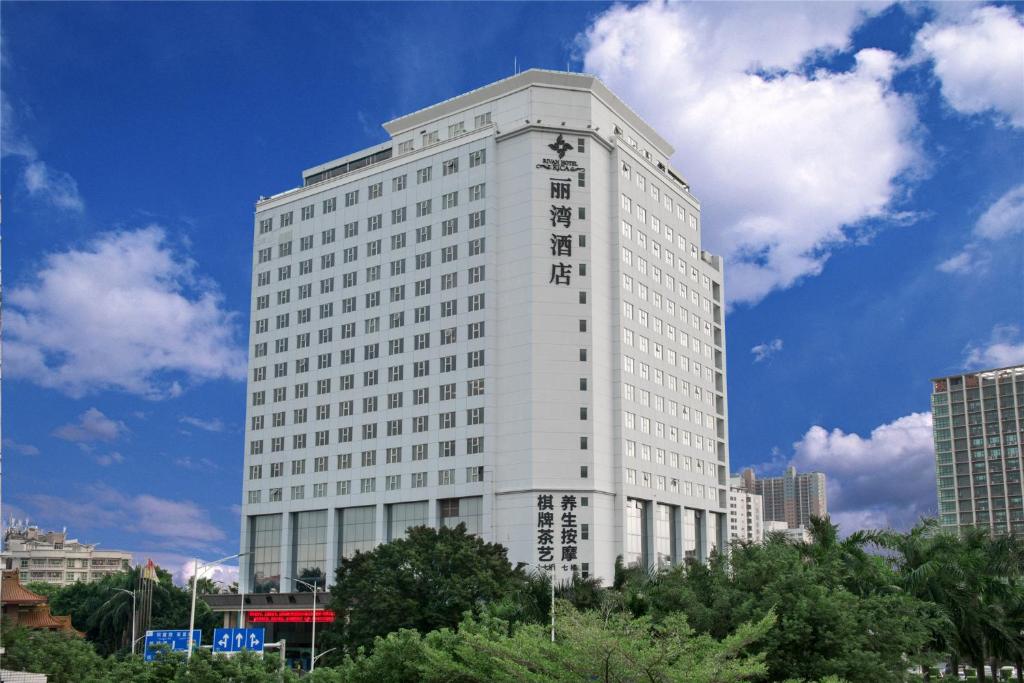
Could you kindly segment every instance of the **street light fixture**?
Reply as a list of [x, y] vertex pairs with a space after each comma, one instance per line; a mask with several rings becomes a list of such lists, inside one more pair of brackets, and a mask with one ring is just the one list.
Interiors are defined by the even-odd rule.
[[551, 600], [550, 605], [551, 619], [550, 634], [551, 642], [555, 643], [555, 584], [554, 563], [547, 566], [531, 563], [525, 563], [529, 566], [535, 567], [540, 571], [548, 574], [551, 587]]
[[128, 594], [132, 596], [132, 638], [131, 653], [134, 657], [135, 651], [135, 643], [137, 642], [136, 633], [137, 614], [136, 609], [136, 590], [128, 591], [127, 589], [117, 588], [112, 588], [109, 590], [112, 590]]
[[199, 567], [206, 568], [215, 566], [232, 559], [239, 558], [249, 553], [239, 553], [207, 563], [200, 564], [197, 558], [194, 561], [194, 568], [192, 582], [192, 594], [191, 599], [190, 622], [188, 634], [188, 641], [187, 660], [190, 660], [193, 648], [193, 636], [195, 617], [197, 586], [199, 578]]
[[[244, 628], [244, 602], [245, 594], [241, 586], [241, 577], [239, 577], [239, 581], [237, 583], [240, 598], [238, 620], [238, 628]], [[214, 583], [217, 583], [224, 587], [228, 594], [230, 594], [230, 587], [224, 581], [214, 580]]]
[[312, 673], [315, 669], [315, 665], [317, 657], [316, 652], [316, 627], [317, 605], [317, 597], [318, 585], [316, 581], [311, 584], [302, 580], [285, 576], [284, 579], [293, 581], [296, 583], [303, 585], [312, 590], [313, 596], [312, 623], [312, 635], [311, 658], [310, 672]]

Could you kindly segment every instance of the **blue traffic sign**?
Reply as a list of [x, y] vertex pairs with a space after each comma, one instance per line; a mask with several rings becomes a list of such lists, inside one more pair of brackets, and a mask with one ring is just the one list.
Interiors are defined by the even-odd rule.
[[[176, 652], [188, 652], [189, 630], [165, 630], [147, 631], [145, 638], [145, 661], [153, 661], [158, 651], [162, 650]], [[198, 648], [201, 641], [201, 630], [196, 629], [192, 633], [193, 649]]]
[[247, 629], [243, 628], [219, 628], [214, 630], [213, 652], [235, 652], [247, 650], [262, 652], [264, 645], [264, 628]]

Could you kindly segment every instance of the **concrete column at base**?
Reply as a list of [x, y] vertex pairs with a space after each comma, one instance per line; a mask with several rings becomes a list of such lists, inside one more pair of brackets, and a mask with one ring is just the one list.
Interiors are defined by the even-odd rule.
[[643, 524], [642, 532], [643, 536], [642, 546], [643, 550], [643, 564], [645, 569], [649, 570], [656, 567], [656, 550], [654, 529], [655, 505], [652, 501], [641, 501], [643, 514], [641, 519]]
[[673, 506], [671, 513], [672, 553], [672, 563], [674, 565], [681, 564], [685, 555], [684, 546], [685, 534], [683, 518], [683, 508], [679, 506]]
[[279, 592], [292, 592], [294, 589], [294, 583], [283, 578], [287, 576], [293, 577], [291, 564], [292, 556], [291, 548], [292, 542], [292, 514], [288, 512], [282, 513], [281, 528], [280, 563], [280, 568], [279, 575], [281, 578], [280, 583]]
[[432, 498], [427, 501], [427, 526], [434, 529], [440, 529], [440, 524], [439, 509], [438, 499]]
[[332, 507], [327, 510], [327, 522], [325, 560], [326, 586], [329, 587], [334, 583], [335, 574], [335, 570], [338, 564], [338, 511]]
[[709, 547], [709, 513], [706, 509], [698, 511], [697, 528], [697, 555], [701, 563], [707, 563], [710, 554]]
[[375, 539], [377, 544], [382, 544], [387, 542], [388, 540], [386, 536], [386, 514], [387, 506], [384, 504], [377, 504], [375, 507], [375, 525], [376, 529], [375, 534]]

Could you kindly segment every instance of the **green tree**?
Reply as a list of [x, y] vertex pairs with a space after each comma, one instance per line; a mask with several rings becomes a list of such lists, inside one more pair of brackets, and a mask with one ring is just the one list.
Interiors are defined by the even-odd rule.
[[324, 672], [318, 681], [345, 681], [351, 683], [391, 683], [420, 681], [424, 683], [529, 682], [578, 682], [729, 683], [757, 679], [765, 673], [762, 655], [747, 652], [771, 627], [773, 618], [770, 614], [757, 624], [745, 625], [723, 641], [695, 634], [678, 614], [658, 624], [649, 617], [635, 618], [621, 611], [606, 617], [595, 611], [578, 611], [567, 602], [559, 601], [557, 620], [559, 625], [557, 641], [552, 643], [545, 625], [522, 624], [509, 634], [508, 625], [497, 618], [468, 616], [455, 630], [444, 628], [422, 636], [414, 630], [400, 630], [376, 641], [372, 655], [361, 654], [348, 658], [336, 672]]
[[931, 633], [933, 645], [937, 650], [949, 652], [954, 662], [969, 661], [977, 669], [979, 682], [986, 679], [984, 664], [992, 656], [1016, 662], [1022, 659], [1021, 628], [1024, 624], [1021, 604], [1024, 599], [1021, 587], [1024, 548], [1018, 540], [1005, 536], [993, 537], [986, 529], [965, 529], [958, 535], [942, 532], [936, 519], [925, 519], [906, 534], [887, 533], [879, 541], [893, 553], [891, 560], [898, 572], [900, 584], [906, 592], [937, 605], [943, 618], [934, 625]]
[[779, 624], [763, 638], [770, 680], [800, 678], [814, 681], [834, 675], [855, 683], [879, 683], [903, 681], [907, 658], [925, 650], [935, 613], [928, 604], [898, 591], [893, 573], [881, 558], [861, 556], [866, 539], [857, 536], [848, 542], [839, 542], [837, 532], [820, 525], [811, 544], [801, 546], [775, 536], [761, 545], [736, 544], [729, 555], [714, 556], [709, 564], [678, 567], [651, 576], [632, 574], [621, 583], [625, 604], [636, 614], [651, 614], [656, 621], [682, 612], [696, 631], [721, 639], [734, 632], [742, 624], [758, 621], [774, 610]]
[[31, 581], [24, 584], [24, 587], [28, 590], [40, 595], [50, 598], [61, 589], [60, 585], [43, 581]]
[[[78, 582], [62, 588], [50, 597], [50, 606], [53, 614], [71, 616], [74, 627], [85, 633], [87, 638], [95, 644], [100, 654], [105, 655], [130, 648], [132, 613], [132, 596], [114, 589], [134, 590], [138, 584], [140, 568], [133, 569], [109, 575], [98, 581], [90, 583]], [[157, 568], [158, 579], [153, 588], [152, 616], [151, 629], [179, 629], [188, 627], [191, 602], [191, 592], [174, 585], [172, 577], [167, 571]], [[196, 627], [203, 630], [205, 640], [212, 638], [212, 631], [219, 623], [207, 604], [199, 600], [196, 609]]]
[[76, 635], [42, 630], [30, 630], [22, 628], [10, 628], [5, 624], [3, 631], [3, 643], [5, 650], [3, 665], [5, 669], [47, 674], [50, 683], [81, 683], [91, 680], [102, 680], [108, 668], [107, 662], [98, 654], [93, 646]]
[[477, 536], [466, 533], [464, 524], [454, 528], [415, 527], [409, 530], [406, 538], [382, 545], [367, 553], [359, 553], [342, 561], [330, 592], [330, 606], [339, 616], [332, 629], [337, 638], [334, 642], [353, 653], [358, 646], [371, 647], [375, 638], [403, 628], [415, 629], [422, 633], [443, 627], [455, 628], [466, 611], [478, 612], [485, 604], [500, 601], [506, 594], [522, 589], [525, 575], [509, 563], [506, 549], [498, 544], [486, 543]]
[[170, 653], [159, 656], [157, 662], [147, 663], [138, 656], [101, 658], [90, 643], [77, 636], [56, 632], [18, 628], [4, 628], [3, 643], [5, 647], [4, 669], [46, 674], [51, 683], [180, 683], [222, 683], [229, 680], [238, 683], [293, 683], [296, 679], [292, 673], [279, 671], [279, 660], [276, 655], [266, 657], [251, 653], [241, 653], [232, 657], [216, 656], [205, 650], [197, 651], [189, 661], [181, 654]]

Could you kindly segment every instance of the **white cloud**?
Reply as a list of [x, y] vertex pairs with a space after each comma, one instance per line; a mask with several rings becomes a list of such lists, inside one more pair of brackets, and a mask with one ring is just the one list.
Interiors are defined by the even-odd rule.
[[979, 219], [974, 229], [974, 233], [980, 237], [992, 240], [996, 240], [1017, 233], [1024, 233], [1024, 184], [1020, 184], [1008, 191], [992, 204]]
[[52, 168], [39, 158], [38, 151], [32, 142], [21, 132], [14, 109], [5, 93], [0, 92], [0, 113], [3, 131], [0, 140], [0, 156], [18, 158], [24, 165], [22, 172], [22, 180], [30, 195], [43, 200], [61, 209], [76, 212], [84, 211], [84, 203], [79, 193], [77, 182], [69, 174]]
[[979, 218], [973, 229], [973, 239], [969, 241], [961, 252], [940, 263], [936, 268], [942, 272], [953, 274], [971, 274], [984, 271], [992, 261], [991, 245], [985, 242], [994, 241], [1018, 234], [1024, 234], [1024, 183], [1010, 189], [989, 206]]
[[817, 425], [810, 428], [799, 442], [795, 442], [792, 463], [800, 471], [821, 471], [827, 475], [829, 513], [846, 534], [861, 528], [909, 528], [922, 516], [936, 514], [936, 486], [931, 414], [927, 413], [913, 413], [875, 428], [867, 438], [835, 428], [830, 431]]
[[110, 419], [96, 408], [92, 407], [79, 416], [77, 423], [69, 423], [57, 428], [53, 434], [59, 438], [76, 443], [99, 441], [112, 441], [117, 439], [127, 432], [127, 427], [123, 422]]
[[955, 110], [964, 114], [994, 113], [999, 121], [1007, 121], [1014, 127], [1024, 127], [1024, 24], [1011, 6], [981, 6], [968, 13], [941, 14], [939, 18], [921, 29], [915, 39], [915, 48], [919, 56], [933, 61], [935, 74], [941, 82], [942, 95]]
[[220, 558], [190, 558], [182, 562], [175, 575], [176, 581], [183, 585], [187, 584], [196, 573], [194, 561], [198, 559], [199, 567], [198, 573], [201, 578], [208, 578], [220, 583], [217, 588], [223, 591], [233, 583], [238, 581], [239, 571], [238, 560], [231, 560], [237, 564], [222, 564], [211, 567], [202, 567], [204, 563], [214, 561]]
[[109, 388], [153, 398], [176, 396], [184, 390], [175, 376], [193, 383], [216, 378], [244, 379], [246, 358], [236, 339], [236, 314], [224, 310], [222, 297], [214, 284], [195, 275], [196, 263], [170, 246], [162, 229], [152, 226], [132, 231], [102, 233], [82, 248], [48, 254], [32, 282], [15, 286], [9, 293], [5, 355], [11, 374], [77, 397]]
[[972, 369], [992, 369], [1024, 364], [1024, 338], [1021, 334], [1021, 329], [1015, 325], [995, 325], [988, 341], [982, 344], [969, 344], [965, 350], [964, 367]]
[[751, 351], [754, 355], [754, 362], [761, 362], [781, 351], [783, 347], [783, 339], [776, 338], [770, 341], [751, 347]]
[[124, 456], [119, 452], [114, 451], [104, 455], [97, 456], [95, 459], [98, 465], [106, 467], [111, 465], [124, 463], [125, 459]]
[[64, 172], [52, 170], [44, 161], [34, 160], [27, 165], [24, 172], [24, 181], [31, 195], [42, 197], [59, 208], [77, 212], [84, 210], [84, 204], [80, 196], [77, 183], [73, 177]]
[[892, 206], [900, 196], [902, 178], [919, 169], [922, 157], [916, 140], [917, 116], [911, 99], [891, 91], [889, 80], [896, 64], [894, 54], [873, 48], [856, 53], [856, 64], [849, 72], [805, 71], [803, 63], [814, 55], [848, 47], [850, 33], [866, 16], [857, 5], [842, 3], [799, 5], [788, 3], [739, 4], [727, 3], [667, 4], [656, 2], [637, 6], [616, 5], [598, 17], [583, 38], [585, 64], [677, 147], [675, 160], [703, 202], [706, 244], [727, 258], [729, 301], [755, 303], [772, 291], [791, 287], [803, 278], [820, 273], [833, 249], [848, 241], [866, 221], [900, 216]]
[[188, 456], [177, 458], [173, 461], [175, 465], [190, 470], [209, 472], [220, 469], [218, 465], [208, 458], [204, 458], [194, 459]]
[[2, 442], [4, 448], [14, 451], [23, 455], [32, 456], [38, 455], [40, 453], [40, 449], [32, 444], [24, 443], [20, 443], [10, 438], [4, 438]]
[[179, 421], [182, 423], [210, 432], [220, 432], [224, 430], [224, 424], [219, 418], [205, 419], [189, 416], [182, 416]]
[[24, 499], [40, 518], [53, 517], [54, 523], [67, 523], [60, 520], [74, 519], [77, 527], [85, 529], [105, 528], [118, 530], [123, 533], [137, 533], [169, 546], [181, 548], [207, 548], [226, 537], [223, 531], [212, 524], [206, 511], [192, 501], [167, 499], [147, 494], [127, 495], [104, 484], [95, 484], [82, 487], [82, 498], [78, 500], [70, 497], [45, 494], [26, 495]]
[[976, 273], [986, 270], [991, 261], [991, 256], [986, 250], [980, 249], [976, 243], [970, 243], [959, 253], [939, 263], [936, 267], [940, 272], [951, 274], [965, 274]]

